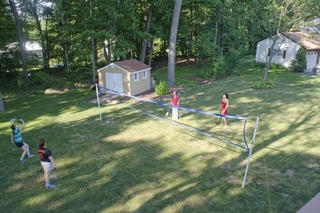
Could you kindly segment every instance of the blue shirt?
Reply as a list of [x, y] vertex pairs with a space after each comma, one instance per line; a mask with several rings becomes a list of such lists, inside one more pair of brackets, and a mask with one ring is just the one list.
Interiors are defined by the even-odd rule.
[[12, 135], [13, 133], [13, 139], [15, 143], [19, 143], [23, 142], [21, 133], [19, 128], [17, 128], [14, 130], [13, 131]]

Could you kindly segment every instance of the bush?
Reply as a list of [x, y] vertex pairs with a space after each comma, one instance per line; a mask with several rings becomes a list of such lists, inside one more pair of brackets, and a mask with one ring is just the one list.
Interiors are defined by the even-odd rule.
[[271, 89], [276, 88], [275, 84], [273, 82], [267, 81], [265, 82], [260, 82], [254, 83], [251, 87], [251, 88], [256, 89]]
[[155, 89], [155, 93], [158, 95], [167, 95], [169, 90], [168, 84], [164, 81], [162, 80], [159, 82], [160, 83], [156, 85]]
[[225, 56], [224, 61], [226, 65], [226, 75], [228, 76], [232, 76], [234, 74], [234, 70], [239, 67], [242, 55], [242, 51], [230, 50]]
[[291, 71], [296, 72], [303, 72], [307, 67], [306, 53], [304, 49], [302, 48], [300, 48], [297, 53], [295, 59], [291, 60]]
[[225, 77], [227, 73], [227, 66], [224, 60], [224, 58], [220, 57], [216, 59], [214, 63], [212, 63], [212, 65], [203, 69], [201, 73], [204, 78], [210, 78], [217, 79]]
[[271, 63], [270, 68], [271, 69], [284, 69], [285, 67], [283, 65], [275, 63]]
[[205, 78], [213, 78], [213, 72], [211, 67], [206, 67], [202, 69], [201, 72], [201, 76]]
[[[275, 69], [285, 69], [285, 67], [283, 65], [275, 63], [271, 63], [269, 68], [270, 70]], [[264, 68], [265, 70], [266, 66], [266, 63], [264, 62], [255, 62], [254, 65], [254, 67], [260, 68]]]
[[193, 80], [181, 79], [177, 79], [176, 84], [177, 82], [177, 85], [192, 86], [194, 86], [198, 84], [197, 81]]
[[227, 72], [227, 66], [224, 60], [224, 58], [220, 57], [217, 59], [216, 59], [213, 69], [214, 76], [212, 77], [215, 79], [217, 79], [225, 77]]
[[45, 72], [44, 71], [41, 71], [34, 73], [30, 75], [29, 80], [31, 85], [38, 85], [42, 87], [43, 88], [48, 88], [52, 86], [54, 81], [54, 78]]

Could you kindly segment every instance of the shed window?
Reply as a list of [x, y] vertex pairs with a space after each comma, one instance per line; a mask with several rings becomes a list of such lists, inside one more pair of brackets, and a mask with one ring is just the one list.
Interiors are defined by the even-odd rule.
[[139, 77], [138, 73], [135, 73], [134, 76], [134, 81], [139, 81]]
[[147, 72], [145, 71], [142, 72], [143, 79], [147, 78]]

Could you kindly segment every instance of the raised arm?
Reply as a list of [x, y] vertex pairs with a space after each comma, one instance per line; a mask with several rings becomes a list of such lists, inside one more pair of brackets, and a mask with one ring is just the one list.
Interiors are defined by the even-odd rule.
[[22, 127], [21, 125], [20, 130], [24, 128], [25, 127], [25, 123], [23, 119], [20, 119], [21, 123], [22, 121]]

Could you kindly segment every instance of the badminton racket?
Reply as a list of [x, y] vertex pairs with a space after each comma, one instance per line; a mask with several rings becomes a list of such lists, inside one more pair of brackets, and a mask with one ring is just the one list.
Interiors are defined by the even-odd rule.
[[168, 110], [165, 115], [168, 116], [171, 108], [171, 106], [170, 104]]
[[12, 118], [11, 117], [10, 122], [14, 122], [18, 119], [15, 118]]
[[53, 170], [53, 174], [52, 172], [53, 175], [53, 178], [57, 179], [58, 177], [56, 170], [56, 167], [54, 172]]

